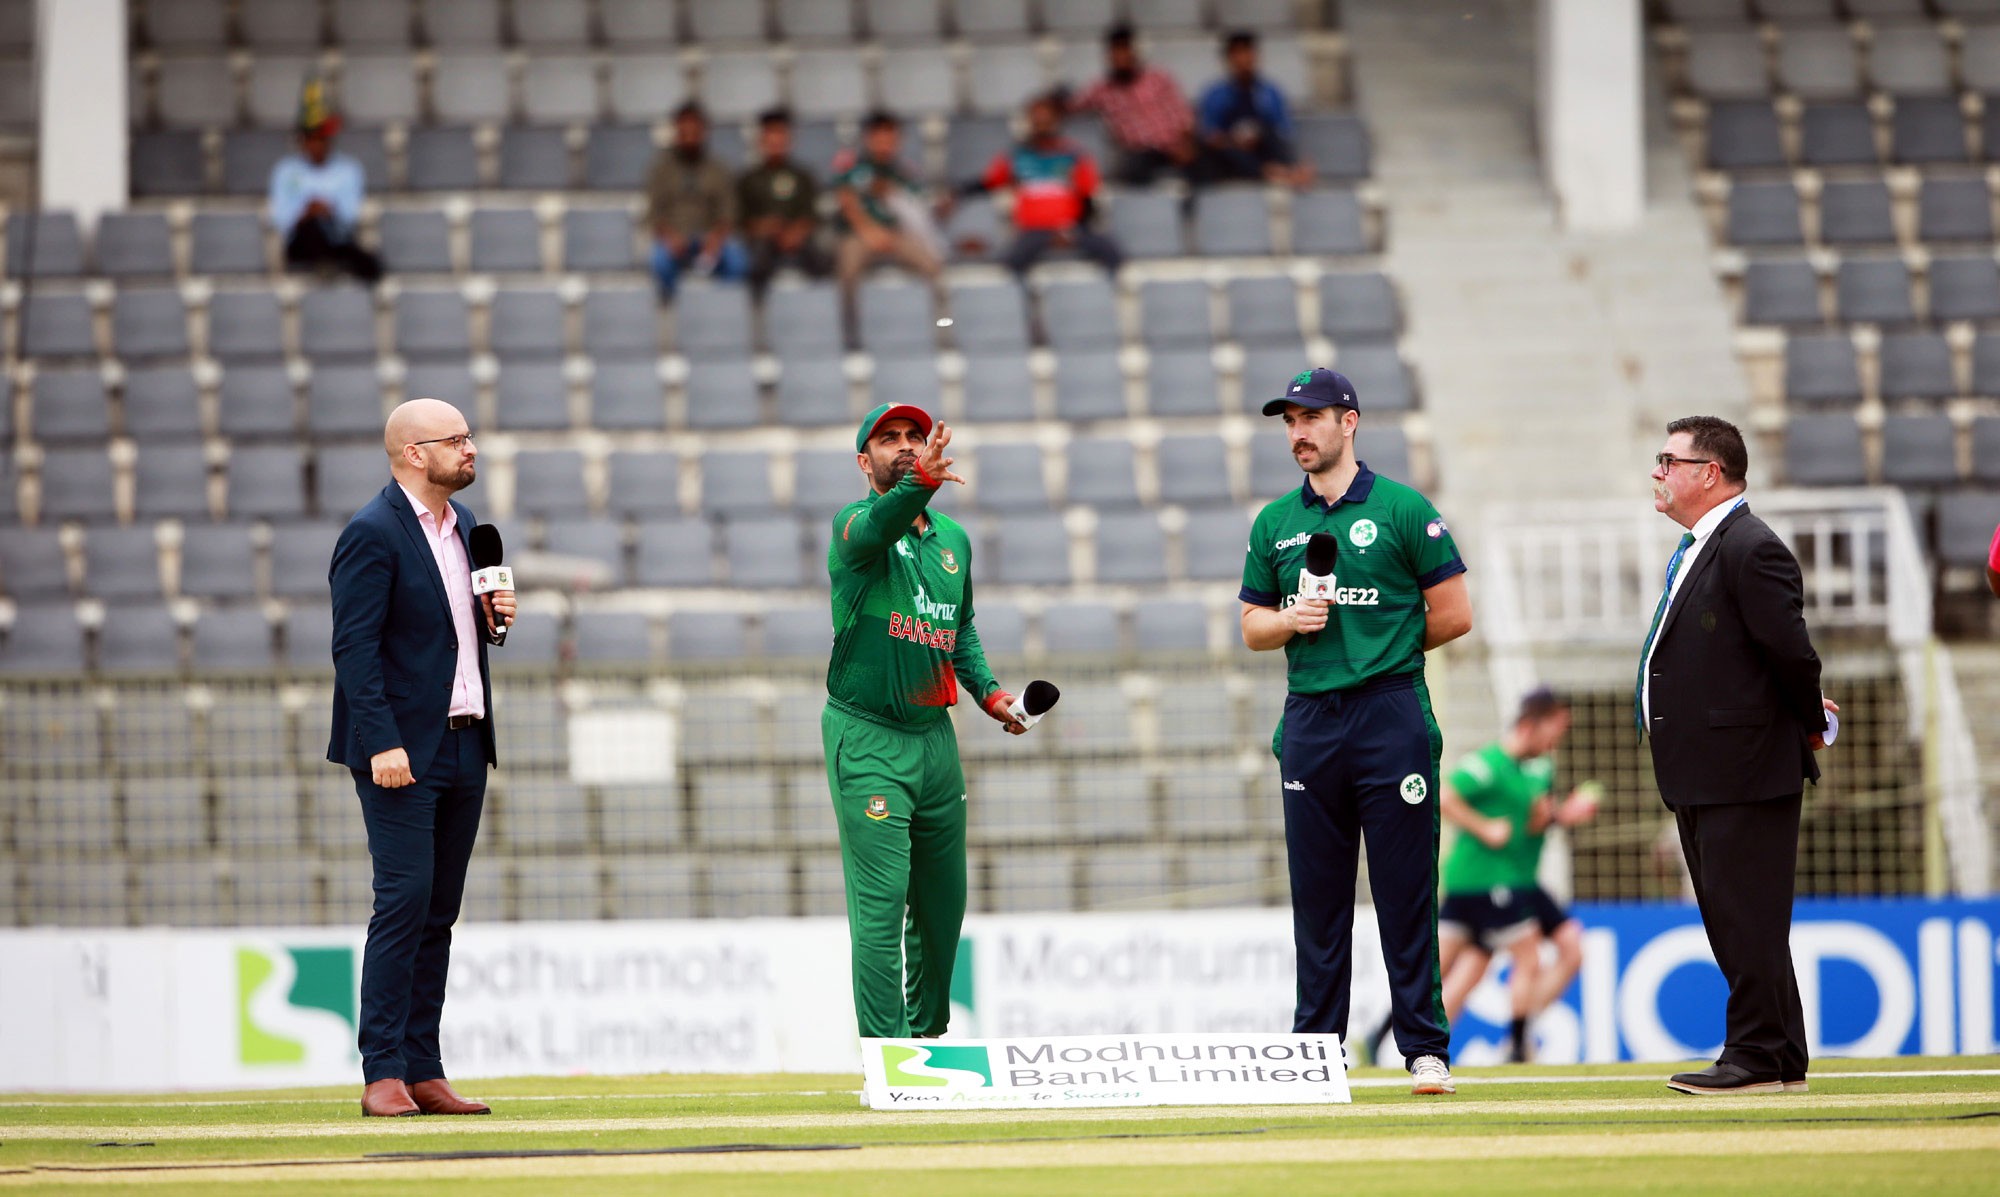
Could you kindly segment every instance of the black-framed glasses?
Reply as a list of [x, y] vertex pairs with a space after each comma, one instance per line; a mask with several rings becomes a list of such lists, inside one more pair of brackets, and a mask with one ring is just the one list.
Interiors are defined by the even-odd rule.
[[1665, 472], [1670, 472], [1676, 465], [1685, 464], [1712, 464], [1714, 459], [1698, 459], [1677, 457], [1668, 453], [1660, 453], [1655, 457], [1656, 467]]
[[430, 439], [409, 443], [418, 446], [436, 443], [448, 444], [452, 449], [462, 449], [468, 444], [474, 442], [474, 434], [467, 432], [447, 437]]

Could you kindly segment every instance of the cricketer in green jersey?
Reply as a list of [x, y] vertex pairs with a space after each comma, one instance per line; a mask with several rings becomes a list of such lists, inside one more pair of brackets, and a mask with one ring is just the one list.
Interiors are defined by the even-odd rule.
[[853, 990], [859, 1033], [864, 1038], [936, 1037], [948, 1029], [951, 978], [966, 904], [966, 791], [950, 712], [962, 687], [1012, 735], [1027, 729], [1008, 712], [1014, 698], [998, 685], [987, 665], [974, 624], [970, 540], [961, 525], [926, 506], [944, 482], [963, 483], [944, 454], [952, 433], [914, 406], [884, 404], [865, 416], [856, 437], [857, 462], [871, 493], [836, 514], [828, 557], [834, 631], [822, 731], [829, 785], [838, 823], [851, 937]]
[[[1582, 928], [1539, 885], [1537, 875], [1547, 831], [1553, 825], [1575, 827], [1595, 816], [1597, 787], [1588, 782], [1559, 805], [1548, 796], [1555, 776], [1552, 754], [1570, 728], [1569, 705], [1545, 687], [1525, 695], [1515, 721], [1502, 739], [1465, 756], [1445, 780], [1440, 810], [1459, 829], [1444, 864], [1440, 921], [1440, 950], [1446, 1014], [1454, 1022], [1496, 954], [1505, 948], [1512, 955], [1510, 1057], [1520, 1063], [1530, 1058], [1528, 1029], [1534, 1018], [1566, 990], [1582, 962]], [[1553, 963], [1542, 959], [1545, 941], [1557, 947]]]
[[[1274, 744], [1280, 760], [1297, 963], [1296, 1031], [1348, 1035], [1356, 874], [1364, 833], [1374, 902], [1391, 989], [1392, 1024], [1416, 1094], [1450, 1094], [1449, 1034], [1442, 1010], [1436, 916], [1438, 827], [1435, 795], [1442, 742], [1423, 681], [1424, 653], [1471, 630], [1463, 563], [1442, 517], [1415, 489], [1376, 475], [1353, 454], [1359, 400], [1349, 379], [1327, 369], [1299, 374], [1263, 412], [1281, 416], [1304, 484], [1267, 505], [1253, 522], [1240, 595], [1243, 640], [1253, 651], [1285, 650], [1289, 693]], [[1304, 598], [1308, 547], [1323, 532], [1338, 546], [1333, 574], [1312, 577], [1313, 598]]]

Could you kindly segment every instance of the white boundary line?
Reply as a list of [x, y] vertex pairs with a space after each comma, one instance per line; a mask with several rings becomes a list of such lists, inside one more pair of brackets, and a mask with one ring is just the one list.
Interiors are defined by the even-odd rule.
[[[259, 1106], [278, 1104], [350, 1104], [359, 1097], [161, 1101], [77, 1100], [38, 1101], [0, 1100], [0, 1108], [181, 1108]], [[858, 1096], [859, 1090], [835, 1090], [694, 1092], [680, 1093], [552, 1094], [506, 1095], [501, 1100], [515, 1102], [666, 1100], [712, 1100], [728, 1098]], [[1663, 1066], [1661, 1071], [1633, 1074], [1524, 1076], [1456, 1076], [1456, 1083], [1463, 1085], [1528, 1085], [1666, 1081], [1668, 1074]], [[2000, 1077], [2000, 1069], [1940, 1069], [1932, 1070], [1828, 1071], [1814, 1075], [1818, 1080], [1920, 1078], [1967, 1078]], [[1409, 1082], [1401, 1077], [1370, 1077], [1349, 1080], [1351, 1088], [1400, 1088]], [[466, 1081], [469, 1088], [479, 1087], [476, 1079]]]

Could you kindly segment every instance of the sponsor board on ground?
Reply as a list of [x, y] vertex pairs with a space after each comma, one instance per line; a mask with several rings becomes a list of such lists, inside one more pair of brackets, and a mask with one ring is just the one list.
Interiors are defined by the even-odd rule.
[[1062, 1108], [1114, 1106], [1347, 1103], [1350, 1099], [1339, 1039], [1334, 1035], [1188, 1033], [1168, 1034], [1065, 1036], [957, 1040], [863, 1039], [864, 1103], [877, 1110], [961, 1108]]

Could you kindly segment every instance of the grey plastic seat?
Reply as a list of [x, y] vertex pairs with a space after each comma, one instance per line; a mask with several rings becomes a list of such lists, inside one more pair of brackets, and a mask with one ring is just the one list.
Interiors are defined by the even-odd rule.
[[1023, 37], [1029, 32], [1029, 16], [1027, 0], [950, 0], [954, 26], [960, 34], [970, 38]]
[[156, 75], [155, 98], [161, 123], [172, 128], [207, 128], [233, 125], [237, 116], [237, 99], [234, 74], [225, 58], [177, 57], [162, 58]]
[[2000, 492], [1968, 492], [1946, 493], [1940, 500], [1938, 510], [1937, 552], [1941, 560], [1948, 565], [1978, 568], [1984, 564], [1994, 528], [2000, 525]]
[[859, 332], [863, 347], [877, 356], [910, 356], [934, 351], [935, 311], [930, 290], [924, 286], [900, 282], [868, 281], [860, 289], [858, 299]]
[[358, 287], [342, 286], [309, 290], [301, 297], [299, 308], [300, 351], [315, 363], [373, 361], [377, 353], [375, 305], [370, 293]]
[[1194, 280], [1149, 280], [1140, 286], [1141, 339], [1151, 350], [1190, 350], [1199, 347], [1205, 350], [1211, 342], [1209, 289], [1205, 283]]
[[191, 227], [191, 270], [198, 274], [261, 274], [267, 271], [263, 231], [259, 218], [250, 212], [196, 212]]
[[910, 41], [937, 41], [941, 31], [941, 14], [943, 7], [941, 0], [857, 0], [865, 14], [868, 28], [876, 38]]
[[652, 162], [657, 152], [650, 127], [642, 124], [598, 125], [591, 126], [584, 148], [583, 187], [592, 190], [639, 190], [643, 188]]
[[763, 40], [765, 35], [763, 5], [744, 5], [733, 0], [685, 0], [688, 26], [695, 40], [703, 42], [754, 42]]
[[764, 299], [764, 341], [773, 351], [783, 355], [794, 354], [819, 356], [838, 355], [843, 350], [838, 291], [830, 284], [815, 283], [807, 285], [775, 288]]
[[1045, 650], [1051, 655], [1077, 655], [1104, 656], [1118, 652], [1120, 640], [1120, 621], [1116, 610], [1107, 603], [1087, 601], [1057, 602], [1045, 609], [1042, 621]]
[[802, 427], [824, 427], [849, 423], [854, 414], [849, 399], [848, 383], [843, 373], [841, 357], [786, 353], [781, 359], [777, 398], [777, 414], [783, 424]]
[[128, 601], [160, 598], [162, 592], [158, 551], [153, 526], [149, 524], [130, 527], [110, 526], [92, 529], [84, 543], [85, 589], [92, 596], [111, 601]]
[[385, 416], [381, 388], [373, 361], [368, 364], [341, 364], [316, 367], [308, 384], [306, 396], [306, 428], [317, 439], [379, 438]]
[[199, 518], [208, 514], [208, 456], [199, 444], [150, 444], [142, 442], [132, 473], [132, 509], [143, 520], [165, 516]]
[[1022, 288], [1011, 282], [954, 286], [951, 291], [950, 302], [956, 338], [960, 346], [968, 352], [1026, 351], [1028, 344], [1027, 316]]
[[1755, 30], [1748, 27], [1738, 26], [1689, 30], [1687, 66], [1689, 87], [1698, 95], [1711, 100], [1753, 98], [1766, 94], [1770, 86], [1764, 48]]
[[711, 585], [715, 583], [713, 526], [706, 520], [698, 517], [675, 517], [645, 521], [638, 525], [635, 552], [634, 584], [641, 586], [662, 587], [694, 587]]
[[5, 225], [7, 277], [68, 278], [82, 276], [86, 270], [84, 242], [74, 214], [65, 210], [10, 214]]
[[945, 146], [947, 179], [955, 186], [960, 186], [980, 179], [996, 155], [1005, 151], [1013, 141], [1007, 118], [1003, 116], [983, 115], [958, 117], [951, 122], [947, 130]]
[[[1989, 97], [2000, 93], [2000, 22], [1969, 21], [1964, 24], [1960, 44], [1960, 65], [1961, 77], [1966, 89]], [[1994, 11], [1988, 0], [1973, 0], [1965, 6], [1968, 10], [1981, 9], [1989, 15]], [[1948, 1], [1939, 7], [1949, 13], [1957, 6]], [[1996, 113], [1995, 105], [1987, 104], [1987, 113], [1990, 120]], [[1985, 144], [1992, 146], [2000, 143], [1990, 137]], [[1969, 10], [1966, 15], [1976, 15]]]
[[1123, 418], [1127, 413], [1124, 391], [1125, 383], [1117, 352], [1069, 352], [1058, 359], [1056, 370], [1056, 414], [1061, 419], [1079, 421]]
[[116, 516], [114, 469], [104, 448], [88, 449], [54, 448], [45, 450], [41, 470], [43, 520], [78, 519], [92, 521], [110, 520]]
[[[1250, 523], [1249, 517], [1238, 507], [1218, 507], [1190, 510], [1182, 536], [1188, 578], [1195, 580], [1230, 581], [1240, 579], [1243, 573], [1245, 550]], [[1276, 479], [1253, 480], [1253, 490], [1261, 494], [1275, 489]]]
[[186, 307], [177, 290], [128, 290], [117, 293], [112, 306], [112, 344], [115, 355], [127, 362], [164, 358], [187, 358], [189, 345]]
[[[171, 233], [164, 214], [159, 212], [105, 213], [99, 220], [95, 241], [96, 262], [100, 272], [115, 279], [167, 276], [175, 273]], [[10, 267], [17, 261], [15, 249], [10, 240], [8, 251]]]
[[1847, 259], [1839, 264], [1836, 276], [1837, 307], [1842, 321], [1869, 323], [1907, 323], [1915, 319], [1908, 267], [1898, 258]]
[[1801, 244], [1803, 240], [1799, 198], [1796, 189], [1790, 181], [1738, 183], [1731, 188], [1728, 201], [1727, 228], [1729, 240], [1734, 244], [1760, 246]]
[[320, 44], [322, 32], [320, 6], [312, 0], [239, 0], [238, 25], [245, 42], [251, 47], [260, 50], [277, 49], [281, 50], [316, 49]]
[[449, 220], [441, 209], [388, 209], [383, 212], [380, 222], [380, 248], [385, 267], [393, 273], [450, 273], [452, 269]]
[[474, 190], [481, 185], [479, 158], [472, 128], [464, 126], [419, 126], [411, 130], [406, 153], [408, 190], [421, 192]]
[[255, 549], [250, 525], [237, 523], [221, 524], [194, 523], [185, 527], [181, 549], [180, 594], [191, 597], [224, 600], [248, 599], [256, 593]]
[[748, 292], [741, 286], [719, 285], [686, 288], [675, 307], [677, 347], [692, 361], [746, 358], [752, 353], [752, 326]]
[[297, 518], [305, 514], [303, 458], [299, 449], [288, 445], [238, 447], [232, 451], [226, 468], [228, 511], [234, 517], [281, 519]]
[[746, 358], [699, 360], [691, 363], [684, 389], [687, 427], [709, 430], [753, 427], [761, 418], [759, 390], [750, 361]]
[[269, 290], [218, 291], [211, 297], [208, 307], [208, 352], [226, 366], [240, 363], [269, 362], [278, 360], [285, 352], [282, 315], [277, 296]]
[[1034, 396], [1035, 387], [1026, 356], [1018, 353], [1003, 353], [992, 355], [968, 355], [964, 388], [966, 410], [970, 419], [985, 422], [1033, 420], [1036, 415]]
[[1220, 390], [1209, 349], [1188, 351], [1155, 350], [1149, 357], [1146, 390], [1148, 410], [1156, 416], [1214, 416], [1220, 414]]
[[466, 357], [471, 351], [467, 306], [463, 297], [457, 290], [406, 290], [397, 296], [395, 307], [396, 344], [399, 353], [406, 357], [419, 358]]
[[[322, 447], [315, 454], [314, 506], [321, 516], [343, 520], [350, 517], [377, 494], [390, 479], [387, 459], [378, 445]], [[278, 543], [274, 542], [274, 559]], [[279, 575], [274, 565], [274, 577]]]
[[1943, 415], [1887, 416], [1882, 427], [1882, 476], [1885, 483], [1905, 487], [1949, 486], [1958, 480], [1955, 434], [1950, 418]]
[[161, 603], [150, 601], [132, 601], [109, 606], [98, 634], [98, 667], [105, 672], [155, 673], [178, 670], [181, 665], [182, 630], [170, 611]]
[[[530, 124], [549, 126], [588, 123], [598, 116], [598, 88], [595, 63], [587, 56], [557, 53], [543, 53], [530, 56], [524, 66], [521, 81], [523, 115]], [[528, 5], [530, 9], [544, 6]]]
[[1972, 427], [1972, 466], [1974, 480], [1989, 486], [2000, 481], [2000, 417], [1990, 416], [1981, 416], [1974, 419]]
[[522, 515], [561, 516], [580, 516], [588, 514], [590, 506], [584, 479], [582, 457], [575, 449], [527, 450], [516, 457], [516, 513]]
[[639, 53], [635, 54], [613, 54], [609, 60], [607, 94], [612, 119], [634, 125], [649, 125], [670, 113], [689, 96], [679, 59], [669, 54]]
[[1825, 184], [1820, 197], [1821, 239], [1829, 244], [1892, 244], [1897, 239], [1892, 217], [1892, 201], [1886, 184], [1878, 180], [1863, 181], [1832, 181]]
[[39, 370], [34, 379], [30, 394], [31, 425], [38, 440], [53, 442], [102, 442], [109, 436], [110, 426], [109, 404], [101, 374], [96, 369]]
[[526, 191], [560, 191], [572, 186], [573, 173], [566, 133], [562, 128], [509, 125], [502, 130], [499, 148], [497, 186], [503, 190]]
[[635, 246], [633, 222], [626, 212], [615, 209], [569, 209], [563, 216], [564, 269], [570, 271], [612, 272], [635, 270], [639, 264]]
[[[1199, 652], [1208, 650], [1207, 612], [1199, 602], [1170, 599], [1149, 599], [1140, 601], [1133, 612], [1132, 621], [1135, 645], [1139, 653], [1168, 652]], [[1200, 724], [1187, 726], [1190, 731], [1201, 731]], [[1229, 729], [1226, 723], [1219, 730], [1225, 736]]]
[[663, 388], [656, 365], [652, 359], [599, 360], [594, 367], [590, 390], [590, 426], [606, 430], [664, 430], [667, 421]]
[[583, 0], [538, 0], [532, 3], [516, 3], [512, 9], [512, 29], [517, 40], [526, 47], [574, 47], [586, 45], [590, 40], [590, 6]]
[[1110, 226], [1112, 234], [1132, 258], [1180, 257], [1187, 252], [1181, 215], [1180, 202], [1171, 195], [1159, 192], [1124, 190], [1119, 192], [1110, 206]]
[[795, 588], [805, 584], [801, 529], [796, 517], [788, 515], [733, 517], [722, 528], [722, 543], [728, 581], [735, 586], [756, 588], [771, 587]]
[[[954, 63], [931, 45], [889, 45], [884, 48], [878, 74], [880, 99], [889, 110], [911, 117], [926, 117], [946, 114], [958, 109], [958, 88]], [[949, 176], [955, 182], [964, 181], [954, 169]], [[947, 160], [955, 164], [961, 161], [954, 155]], [[986, 123], [989, 118], [966, 118]]]
[[1262, 187], [1222, 186], [1200, 192], [1195, 202], [1193, 246], [1195, 252], [1202, 255], [1265, 256], [1273, 252], [1268, 208]]
[[863, 497], [866, 487], [856, 468], [854, 455], [844, 449], [801, 450], [795, 460], [794, 508], [809, 519], [830, 517], [846, 505]]
[[[329, 600], [328, 565], [345, 521], [352, 512], [322, 512], [335, 518], [321, 521], [281, 523], [273, 526], [270, 559], [272, 593], [279, 598], [313, 600], [322, 604]], [[371, 497], [385, 485], [390, 477], [385, 458], [379, 464]], [[319, 643], [320, 658], [316, 663], [325, 665], [327, 641]]]
[[142, 444], [198, 438], [202, 432], [199, 392], [191, 370], [183, 365], [129, 369], [122, 389], [125, 431]]
[[973, 471], [965, 474], [975, 487], [979, 507], [983, 510], [1003, 512], [1045, 512], [1050, 506], [1044, 477], [1042, 450], [1034, 443], [1002, 443], [980, 444], [972, 462]]
[[1155, 449], [1161, 502], [1194, 506], [1229, 502], [1232, 497], [1227, 465], [1228, 451], [1221, 437], [1212, 435], [1185, 435], [1164, 437]]
[[85, 667], [84, 632], [73, 608], [67, 603], [21, 605], [16, 610], [11, 630], [0, 650], [0, 672], [19, 674], [81, 674]]
[[1060, 352], [1114, 350], [1120, 347], [1122, 339], [1118, 322], [1118, 301], [1116, 293], [1107, 279], [1093, 278], [1053, 282], [1041, 294], [1042, 320], [1050, 346]]
[[1399, 412], [1413, 409], [1416, 405], [1415, 389], [1408, 369], [1394, 344], [1361, 344], [1344, 347], [1336, 362], [1337, 369], [1347, 376], [1370, 409], [1379, 412]]
[[1943, 98], [1905, 98], [1897, 100], [1890, 122], [1892, 160], [1910, 164], [1953, 163], [1968, 161], [1966, 121], [1956, 97]]
[[131, 185], [135, 196], [144, 197], [197, 195], [206, 188], [206, 167], [201, 135], [198, 131], [176, 130], [153, 131], [135, 130], [132, 135], [130, 166]]
[[474, 210], [470, 221], [471, 241], [470, 265], [472, 270], [488, 272], [539, 272], [541, 268], [539, 223], [534, 211], [526, 209], [482, 209]]
[[1275, 346], [1290, 347], [1300, 345], [1304, 339], [1299, 318], [1294, 284], [1288, 275], [1230, 279], [1227, 290], [1231, 337], [1247, 346]]
[[1800, 117], [1800, 157], [1804, 164], [1812, 166], [1873, 165], [1880, 161], [1873, 118], [1865, 105], [1853, 102], [1806, 104]]
[[[1100, 516], [1095, 539], [1096, 577], [1100, 583], [1164, 583], [1167, 578], [1167, 538], [1155, 511], [1111, 511]], [[1117, 644], [1115, 635], [1107, 643]]]
[[1320, 178], [1336, 181], [1358, 181], [1372, 174], [1372, 146], [1366, 123], [1350, 112], [1301, 114], [1296, 120], [1298, 150], [1303, 160], [1312, 164]]
[[750, 656], [746, 621], [741, 613], [732, 611], [678, 611], [669, 615], [667, 628], [669, 656], [676, 660], [742, 660]]
[[1393, 423], [1378, 423], [1369, 429], [1362, 439], [1365, 443], [1363, 459], [1375, 473], [1396, 480], [1408, 482], [1412, 481], [1408, 435], [1400, 425]]
[[271, 667], [275, 659], [272, 629], [259, 607], [223, 607], [204, 610], [197, 617], [192, 632], [192, 663], [196, 670], [262, 670]]
[[296, 403], [288, 371], [283, 366], [263, 364], [232, 365], [223, 372], [218, 395], [219, 431], [233, 439], [269, 439], [291, 437], [297, 429]]
[[1928, 272], [1930, 285], [1930, 308], [1933, 318], [1941, 321], [1958, 320], [1980, 320], [2000, 318], [2000, 266], [1989, 253], [1963, 257], [1937, 257], [1932, 259]]
[[[372, 52], [350, 53], [343, 58], [340, 102], [345, 116], [360, 126], [407, 124], [416, 120], [419, 114], [419, 101], [415, 65], [410, 53], [384, 46]], [[343, 10], [351, 6], [344, 1], [335, 10]]]
[[511, 116], [512, 106], [507, 61], [497, 53], [476, 51], [461, 52], [446, 50], [438, 54], [431, 73], [431, 110], [436, 121], [442, 124], [469, 124], [505, 121]]
[[489, 339], [493, 352], [505, 364], [526, 359], [560, 358], [566, 350], [564, 335], [564, 303], [559, 293], [552, 287], [504, 288], [492, 300], [489, 317]]
[[277, 129], [245, 129], [228, 131], [222, 139], [222, 192], [234, 196], [256, 196], [266, 193], [273, 168], [293, 149], [294, 138], [289, 132]]
[[42, 358], [73, 358], [94, 357], [97, 351], [90, 302], [81, 294], [30, 294], [23, 299], [15, 318], [17, 344], [23, 356]]
[[1884, 337], [1880, 351], [1880, 390], [1885, 399], [1910, 398], [1942, 399], [1960, 394], [1953, 375], [1951, 349], [1943, 336], [1935, 333], [1900, 333]]
[[615, 515], [646, 517], [675, 514], [680, 511], [678, 457], [671, 452], [621, 450], [611, 454], [608, 460], [608, 509]]
[[1936, 24], [1926, 21], [1878, 25], [1874, 30], [1869, 53], [1869, 73], [1876, 88], [1895, 96], [1932, 96], [1945, 94], [1953, 87], [1947, 49]]
[[798, 41], [847, 41], [856, 33], [855, 12], [856, 5], [850, 0], [778, 0], [774, 6], [774, 16], [778, 32], [787, 39]]
[[1141, 505], [1136, 480], [1136, 456], [1132, 443], [1121, 438], [1078, 438], [1069, 445], [1067, 498], [1070, 503], [1110, 509], [1132, 508]]
[[[873, 404], [890, 403], [927, 407], [937, 403], [940, 387], [936, 359], [927, 355], [910, 358], [885, 358], [876, 360], [871, 381], [871, 399]], [[986, 418], [994, 418], [995, 412], [990, 408], [981, 413]]]
[[1785, 354], [1785, 391], [1789, 400], [1804, 402], [1858, 404], [1862, 395], [1857, 359], [1852, 339], [1844, 332], [1811, 334], [1794, 334], [1787, 339]]
[[430, 361], [418, 359], [409, 363], [403, 389], [405, 398], [425, 397], [436, 398], [450, 404], [469, 416], [477, 411], [477, 389], [466, 361]]
[[827, 119], [856, 116], [868, 107], [870, 90], [863, 60], [850, 49], [806, 47], [795, 54], [790, 76], [790, 99], [797, 113], [806, 119]]
[[1392, 340], [1400, 333], [1400, 316], [1398, 298], [1388, 279], [1378, 272], [1329, 274], [1322, 276], [1319, 289], [1322, 331], [1337, 343], [1360, 341]]
[[610, 569], [614, 585], [621, 584], [626, 574], [625, 560], [625, 533], [622, 521], [599, 517], [566, 517], [550, 519], [547, 523], [544, 538], [547, 551], [568, 556], [586, 558], [603, 564]]
[[1750, 324], [1819, 324], [1824, 318], [1820, 305], [1818, 277], [1811, 264], [1803, 259], [1754, 260], [1747, 266], [1744, 275], [1744, 322]]
[[144, 24], [147, 42], [157, 48], [181, 50], [216, 49], [227, 43], [228, 6], [225, 0], [152, 0], [144, 6], [145, 13]]
[[1918, 229], [1920, 239], [1926, 242], [1957, 241], [1991, 242], [1995, 239], [1991, 197], [1984, 179], [1949, 179], [1927, 178], [1922, 183], [1918, 198]]
[[1777, 78], [1784, 89], [1807, 100], [1850, 98], [1859, 94], [1860, 76], [1857, 51], [1847, 29], [1838, 25], [1788, 26], [1781, 26], [1776, 58]]
[[333, 42], [344, 47], [388, 46], [395, 47], [408, 46], [412, 41], [414, 0], [343, 0], [329, 7]]
[[593, 287], [585, 297], [582, 306], [583, 350], [601, 364], [606, 359], [644, 359], [650, 362], [659, 355], [659, 328], [657, 303], [650, 289], [641, 287], [622, 288]]
[[1725, 171], [1781, 168], [1787, 165], [1778, 118], [1772, 103], [1764, 100], [1722, 101], [1711, 104], [1707, 121], [1706, 160], [1709, 167]]
[[741, 515], [765, 513], [776, 509], [777, 505], [770, 477], [769, 453], [760, 451], [712, 450], [703, 454], [701, 510], [711, 515]]
[[63, 598], [69, 594], [65, 557], [57, 529], [53, 527], [30, 528], [0, 525], [0, 590], [18, 602], [33, 602]]
[[1010, 585], [1067, 585], [1071, 580], [1069, 560], [1069, 538], [1060, 515], [1024, 514], [1009, 517], [995, 526], [990, 542], [989, 567], [996, 581]]
[[1365, 229], [1362, 204], [1355, 192], [1343, 190], [1316, 190], [1295, 195], [1292, 206], [1292, 248], [1295, 253], [1318, 255], [1360, 255], [1372, 250]]
[[570, 427], [568, 389], [563, 366], [560, 362], [545, 360], [517, 360], [506, 363], [499, 372], [495, 388], [495, 427], [510, 431], [560, 431]]
[[777, 73], [771, 57], [762, 48], [716, 50], [709, 54], [703, 78], [703, 101], [713, 120], [729, 122], [749, 120], [760, 112], [777, 104], [781, 98]]
[[982, 45], [966, 64], [966, 84], [969, 111], [981, 114], [1010, 114], [1018, 111], [1029, 98], [1043, 90], [1047, 85], [1036, 46], [1024, 42]]

